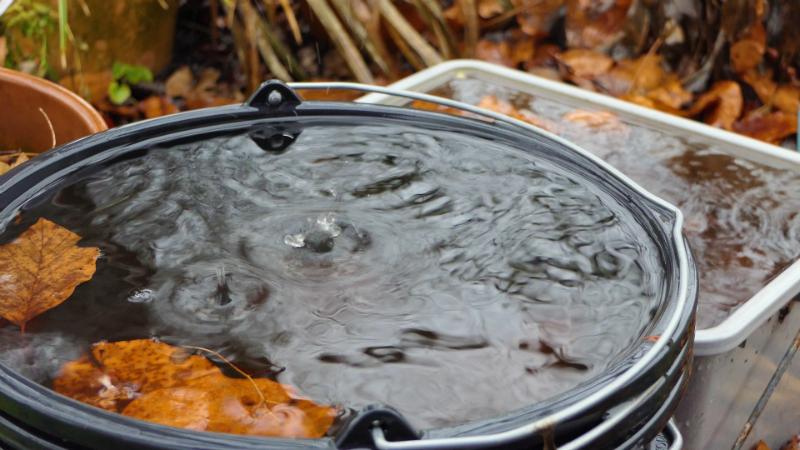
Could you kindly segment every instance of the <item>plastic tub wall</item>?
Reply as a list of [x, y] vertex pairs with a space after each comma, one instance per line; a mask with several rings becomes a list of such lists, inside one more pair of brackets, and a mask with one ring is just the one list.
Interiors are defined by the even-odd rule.
[[[694, 376], [676, 414], [677, 424], [683, 435], [686, 449], [729, 448], [733, 445], [793, 340], [800, 325], [800, 312], [791, 307], [793, 298], [800, 293], [800, 261], [795, 261], [716, 327], [696, 330]], [[501, 66], [474, 60], [453, 60], [424, 70], [393, 84], [392, 88], [429, 92], [454, 79], [472, 77], [520, 91], [573, 105], [578, 103], [587, 108], [608, 110], [617, 113], [623, 120], [627, 118], [679, 135], [693, 134], [718, 144], [732, 156], [775, 167], [800, 171], [800, 154], [756, 140], [606, 96]], [[786, 433], [786, 427], [781, 430], [767, 425], [777, 423], [800, 423], [800, 407], [784, 409], [774, 405], [779, 396], [774, 394], [771, 401], [754, 423], [747, 442], [757, 440], [759, 429], [764, 433]], [[368, 95], [358, 101], [400, 105], [396, 99], [380, 95]], [[796, 380], [800, 375], [800, 365], [795, 363], [786, 378]], [[786, 440], [787, 436], [774, 438]]]

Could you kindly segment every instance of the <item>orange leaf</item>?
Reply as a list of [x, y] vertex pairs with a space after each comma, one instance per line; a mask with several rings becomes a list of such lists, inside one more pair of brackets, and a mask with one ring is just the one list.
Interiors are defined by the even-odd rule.
[[761, 62], [766, 49], [766, 33], [762, 24], [758, 21], [754, 26], [750, 27], [744, 37], [732, 45], [729, 52], [732, 66], [734, 71], [741, 74], [749, 70], [755, 69]]
[[767, 142], [778, 144], [784, 139], [797, 132], [797, 119], [795, 115], [786, 114], [780, 111], [764, 114], [757, 109], [733, 125], [733, 130], [739, 133]]
[[225, 376], [219, 368], [202, 356], [188, 354], [185, 349], [171, 346], [154, 340], [143, 339], [111, 343], [103, 342], [93, 345], [91, 355], [65, 364], [53, 384], [53, 389], [62, 394], [83, 402], [128, 416], [171, 426], [199, 430], [252, 435], [311, 438], [324, 436], [336, 415], [333, 408], [295, 397], [282, 385], [269, 379], [233, 378]]
[[77, 246], [80, 236], [46, 219], [40, 218], [37, 222], [11, 243], [0, 246], [0, 315], [19, 326], [23, 332], [28, 321], [40, 314], [64, 302], [73, 292], [76, 286], [90, 279], [96, 270], [96, 261], [100, 253], [98, 248], [83, 248]]
[[735, 81], [723, 80], [715, 83], [710, 90], [700, 96], [688, 112], [688, 116], [694, 116], [708, 112], [704, 119], [710, 125], [724, 128], [730, 130], [737, 118], [741, 115], [743, 106], [743, 99], [740, 86]]
[[559, 58], [569, 69], [572, 75], [576, 77], [591, 79], [598, 75], [608, 72], [614, 64], [613, 59], [602, 53], [591, 50], [581, 49], [572, 49], [562, 53]]
[[692, 99], [692, 94], [685, 90], [677, 77], [670, 74], [665, 82], [656, 88], [651, 90], [647, 93], [647, 97], [653, 100], [656, 104], [657, 109], [665, 110], [671, 112], [681, 109], [683, 105], [689, 103]]

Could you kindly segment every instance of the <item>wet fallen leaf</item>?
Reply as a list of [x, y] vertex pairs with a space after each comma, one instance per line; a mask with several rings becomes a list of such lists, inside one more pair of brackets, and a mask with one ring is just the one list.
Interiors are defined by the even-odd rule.
[[743, 38], [731, 45], [729, 53], [732, 66], [735, 72], [740, 74], [757, 67], [761, 62], [766, 49], [766, 32], [763, 26], [760, 22], [756, 22], [753, 26], [750, 27]]
[[179, 111], [177, 107], [173, 104], [169, 98], [154, 95], [142, 100], [137, 105], [147, 119], [153, 118], [175, 113]]
[[589, 0], [568, 0], [565, 24], [566, 37], [568, 47], [575, 48], [586, 48], [599, 49], [606, 48], [622, 37], [626, 19], [632, 0], [593, 1]]
[[762, 103], [767, 104], [771, 103], [778, 85], [772, 80], [772, 72], [762, 73], [753, 69], [741, 74], [743, 80], [751, 87], [762, 102]]
[[506, 9], [505, 2], [501, 0], [479, 0], [477, 7], [479, 16], [484, 19], [489, 19], [505, 11]]
[[724, 128], [725, 129], [731, 129], [733, 124], [742, 113], [743, 103], [743, 99], [740, 86], [734, 81], [723, 80], [716, 83], [705, 93], [699, 97], [687, 112], [688, 116], [696, 116], [704, 114], [704, 121], [710, 125]]
[[514, 7], [519, 11], [516, 16], [517, 22], [524, 33], [533, 37], [543, 37], [548, 35], [559, 16], [565, 0], [511, 0]]
[[675, 113], [692, 100], [692, 94], [683, 88], [682, 84], [676, 76], [670, 75], [661, 85], [647, 92], [646, 96], [655, 102], [655, 108]]
[[177, 427], [199, 430], [252, 435], [310, 438], [323, 436], [332, 423], [335, 413], [334, 409], [294, 396], [287, 387], [268, 379], [232, 378], [224, 375], [220, 369], [204, 357], [188, 353], [186, 349], [174, 347], [154, 340], [144, 339], [111, 343], [103, 342], [94, 345], [90, 355], [64, 365], [53, 384], [53, 390], [77, 400], [131, 417]]
[[616, 66], [607, 72], [597, 75], [594, 81], [603, 90], [614, 96], [621, 96], [627, 94], [634, 94], [645, 95], [650, 91], [661, 87], [666, 75], [662, 67], [662, 58], [658, 55], [645, 55], [636, 59], [619, 61]]
[[734, 123], [732, 129], [739, 133], [764, 141], [777, 144], [787, 137], [797, 132], [797, 116], [788, 114], [781, 111], [777, 111], [770, 113], [764, 113], [759, 110], [755, 110], [741, 120]]
[[610, 70], [614, 64], [614, 60], [603, 53], [591, 50], [583, 49], [571, 49], [560, 54], [559, 59], [568, 69], [571, 75], [581, 78], [591, 79]]
[[782, 85], [777, 88], [773, 98], [773, 106], [785, 113], [796, 117], [798, 113], [798, 106], [800, 106], [800, 88], [788, 85]]
[[40, 218], [37, 222], [13, 241], [0, 247], [0, 316], [19, 326], [24, 333], [27, 322], [42, 313], [64, 302], [73, 292], [76, 286], [90, 279], [95, 272], [97, 259], [100, 253], [98, 248], [77, 246], [80, 236], [44, 218]]
[[506, 66], [513, 66], [513, 62], [511, 56], [511, 49], [509, 43], [504, 40], [498, 42], [488, 39], [481, 39], [477, 44], [475, 51], [475, 55], [478, 59]]

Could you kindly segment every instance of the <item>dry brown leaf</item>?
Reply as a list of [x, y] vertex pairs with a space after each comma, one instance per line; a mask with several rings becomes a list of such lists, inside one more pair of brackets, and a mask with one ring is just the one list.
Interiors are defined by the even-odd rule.
[[732, 66], [735, 72], [740, 74], [756, 68], [761, 62], [766, 49], [766, 32], [761, 22], [757, 22], [750, 27], [744, 37], [733, 44], [730, 49], [729, 53]]
[[565, 0], [511, 0], [513, 5], [518, 11], [516, 18], [521, 30], [526, 34], [535, 37], [544, 37], [548, 35], [559, 16]]
[[93, 345], [91, 355], [65, 364], [53, 384], [53, 390], [80, 401], [127, 416], [171, 426], [198, 430], [252, 435], [309, 438], [322, 437], [327, 431], [335, 417], [335, 410], [292, 395], [286, 387], [269, 379], [233, 378], [225, 376], [218, 367], [202, 356], [189, 354], [186, 349], [174, 347], [154, 340], [144, 339], [111, 343], [103, 342]]
[[511, 56], [511, 49], [509, 44], [505, 39], [498, 42], [487, 39], [481, 39], [477, 44], [475, 51], [475, 57], [481, 60], [507, 66], [513, 66], [513, 62]]
[[780, 111], [776, 111], [771, 113], [764, 113], [759, 110], [755, 110], [741, 120], [733, 124], [733, 131], [767, 142], [778, 144], [787, 137], [797, 132], [797, 116], [784, 113]]
[[774, 95], [772, 104], [776, 108], [785, 113], [796, 117], [798, 113], [798, 105], [800, 105], [800, 88], [789, 85], [780, 85], [777, 89]]
[[37, 222], [13, 241], [0, 247], [0, 308], [0, 316], [16, 324], [24, 333], [27, 322], [42, 313], [64, 302], [73, 292], [76, 286], [90, 279], [96, 270], [96, 261], [100, 253], [98, 248], [77, 246], [80, 236], [44, 218], [40, 218]]
[[762, 103], [767, 104], [771, 103], [777, 87], [776, 83], [772, 79], [772, 71], [763, 74], [756, 70], [749, 70], [741, 75], [743, 80], [751, 87], [762, 102]]
[[692, 100], [692, 94], [684, 89], [679, 79], [675, 76], [670, 74], [665, 82], [661, 85], [651, 90], [647, 93], [647, 97], [654, 101], [657, 109], [666, 110], [671, 112], [679, 110]]
[[565, 24], [567, 43], [568, 48], [590, 48], [595, 49], [606, 48], [621, 38], [623, 34], [625, 22], [632, 0], [612, 0], [603, 2], [588, 0], [568, 0]]
[[194, 77], [191, 70], [188, 66], [183, 66], [174, 72], [173, 72], [165, 82], [165, 94], [169, 97], [185, 97], [192, 91], [194, 84]]
[[151, 96], [138, 102], [138, 107], [147, 119], [158, 117], [179, 112], [178, 108], [173, 104], [169, 98], [158, 96]]
[[595, 77], [595, 82], [604, 90], [613, 96], [621, 96], [627, 94], [636, 94], [645, 95], [650, 91], [661, 87], [666, 75], [662, 67], [661, 56], [648, 54], [636, 59], [619, 61], [616, 66], [606, 73], [600, 74]]
[[710, 125], [724, 128], [729, 130], [732, 129], [734, 123], [742, 113], [743, 103], [741, 88], [735, 81], [723, 80], [715, 83], [709, 90], [699, 97], [687, 112], [689, 116], [697, 116], [703, 113], [705, 114], [704, 121]]
[[614, 64], [614, 60], [603, 53], [591, 50], [583, 49], [571, 49], [560, 54], [558, 58], [569, 70], [575, 77], [591, 79], [610, 70]]
[[505, 8], [501, 0], [479, 0], [477, 8], [479, 16], [484, 19], [489, 19], [505, 11]]

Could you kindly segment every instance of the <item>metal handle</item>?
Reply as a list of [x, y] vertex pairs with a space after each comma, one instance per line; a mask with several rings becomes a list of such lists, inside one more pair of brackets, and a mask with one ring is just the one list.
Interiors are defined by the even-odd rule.
[[521, 127], [539, 133], [552, 134], [547, 131], [523, 121], [510, 117], [504, 114], [478, 107], [465, 103], [433, 95], [378, 86], [347, 82], [292, 82], [287, 85], [296, 90], [329, 90], [333, 89], [357, 91], [367, 93], [381, 94], [421, 101], [460, 110], [501, 122]]
[[674, 421], [674, 418], [671, 418], [668, 422], [666, 427], [664, 431], [666, 432], [667, 438], [671, 440], [670, 446], [668, 450], [683, 450], [683, 438], [681, 433]]

